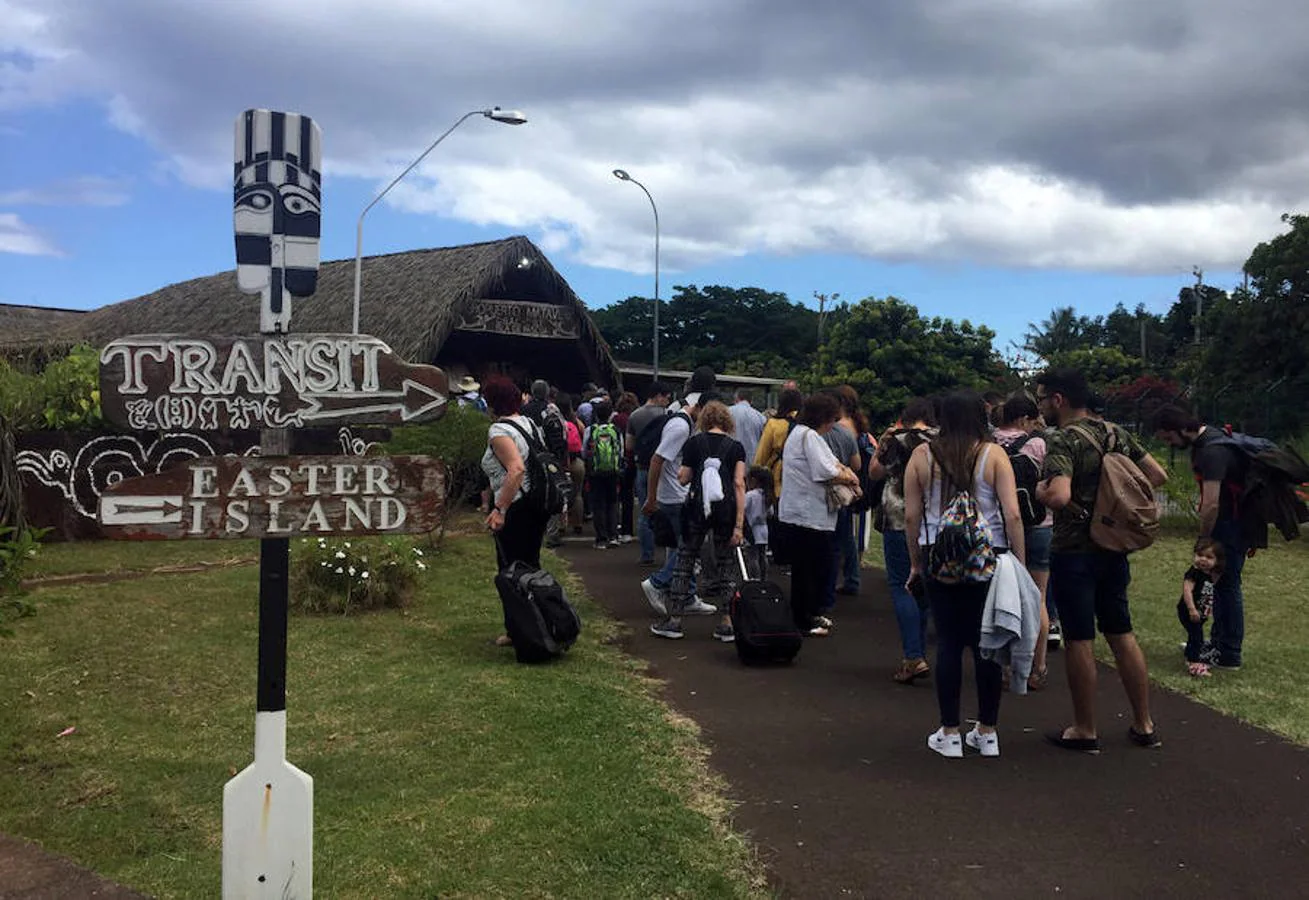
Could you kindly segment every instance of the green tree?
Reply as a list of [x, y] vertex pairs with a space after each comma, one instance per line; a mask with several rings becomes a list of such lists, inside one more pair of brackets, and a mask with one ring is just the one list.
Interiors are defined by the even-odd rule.
[[911, 397], [925, 396], [962, 387], [984, 389], [1003, 377], [1006, 369], [991, 345], [995, 335], [987, 327], [975, 327], [969, 322], [921, 316], [915, 306], [893, 296], [882, 299], [870, 297], [850, 307], [843, 319], [832, 327], [827, 342], [832, 361], [832, 374], [822, 380], [829, 384], [848, 383], [859, 392], [876, 425], [891, 422]]
[[1087, 316], [1078, 316], [1073, 306], [1055, 308], [1047, 319], [1039, 323], [1030, 323], [1024, 338], [1023, 349], [1048, 361], [1058, 354], [1078, 349], [1087, 349], [1098, 344], [1100, 336], [1100, 324]]

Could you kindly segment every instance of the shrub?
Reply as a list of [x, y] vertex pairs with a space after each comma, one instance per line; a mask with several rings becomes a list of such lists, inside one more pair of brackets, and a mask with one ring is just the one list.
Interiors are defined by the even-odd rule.
[[487, 432], [491, 421], [488, 416], [470, 407], [460, 407], [451, 402], [441, 420], [430, 424], [397, 427], [392, 430], [392, 439], [383, 445], [381, 452], [388, 455], [411, 454], [425, 454], [441, 458], [445, 463], [447, 470], [447, 501], [453, 505], [460, 504], [475, 494], [481, 485], [483, 477], [480, 463], [487, 446]]
[[14, 431], [77, 429], [97, 429], [103, 424], [99, 392], [99, 351], [85, 343], [72, 349], [67, 356], [52, 362], [39, 373], [26, 373], [0, 361], [0, 414], [9, 419]]
[[292, 545], [290, 597], [290, 609], [308, 613], [336, 613], [344, 615], [384, 608], [402, 608], [411, 600], [419, 578], [428, 565], [423, 559], [425, 552], [407, 539], [394, 537], [346, 540], [335, 538], [303, 538]]
[[34, 614], [36, 608], [24, 598], [25, 592], [22, 587], [23, 573], [33, 558], [37, 556], [40, 546], [39, 541], [50, 529], [15, 528], [11, 526], [0, 526], [0, 635], [9, 635], [10, 631], [3, 625], [7, 619], [24, 617]]

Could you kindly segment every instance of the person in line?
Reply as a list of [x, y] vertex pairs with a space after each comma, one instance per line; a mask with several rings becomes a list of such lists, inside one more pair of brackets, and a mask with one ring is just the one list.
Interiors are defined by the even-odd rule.
[[772, 474], [775, 486], [780, 494], [783, 473], [782, 456], [783, 449], [796, 421], [804, 399], [801, 393], [794, 388], [784, 388], [779, 395], [778, 407], [772, 416], [766, 422], [753, 458], [753, 464], [769, 468]]
[[584, 511], [585, 464], [582, 456], [583, 444], [582, 439], [584, 427], [575, 412], [571, 395], [561, 391], [557, 398], [557, 404], [565, 426], [568, 455], [568, 470], [572, 486], [572, 496], [566, 512], [567, 524], [574, 535], [582, 535], [585, 518]]
[[[997, 728], [1003, 677], [1001, 665], [980, 655], [981, 627], [990, 581], [965, 581], [947, 585], [936, 578], [929, 565], [929, 551], [940, 530], [942, 513], [958, 491], [968, 491], [985, 521], [991, 546], [996, 553], [1011, 552], [1023, 563], [1023, 531], [1012, 468], [1006, 454], [990, 439], [986, 408], [981, 396], [968, 390], [948, 394], [942, 401], [939, 433], [931, 443], [918, 446], [911, 458], [904, 477], [906, 546], [910, 556], [909, 589], [923, 584], [937, 632], [935, 674], [941, 726], [926, 739], [929, 748], [947, 758], [962, 758], [965, 744], [987, 757], [1000, 756]], [[971, 649], [978, 699], [978, 725], [960, 737], [960, 700], [962, 681], [962, 653]]]
[[[1025, 528], [1025, 557], [1028, 571], [1041, 593], [1041, 620], [1033, 664], [1033, 671], [1028, 680], [1028, 689], [1034, 691], [1044, 689], [1048, 680], [1048, 638], [1050, 631], [1050, 621], [1047, 608], [1047, 596], [1050, 562], [1050, 547], [1053, 535], [1053, 514], [1047, 510], [1045, 518], [1035, 526]], [[1022, 393], [1014, 395], [999, 408], [997, 415], [1000, 423], [992, 436], [1008, 452], [1010, 447], [1022, 441], [1017, 452], [1031, 459], [1039, 474], [1048, 450], [1042, 434], [1044, 424], [1034, 400]]]
[[775, 502], [771, 472], [766, 467], [754, 466], [748, 470], [746, 480], [745, 513], [746, 541], [750, 552], [746, 556], [747, 564], [755, 580], [766, 580], [768, 571], [768, 519], [776, 515]]
[[1188, 664], [1188, 674], [1194, 677], [1207, 677], [1211, 676], [1210, 665], [1203, 659], [1204, 641], [1204, 623], [1211, 618], [1214, 605], [1215, 584], [1222, 578], [1225, 563], [1222, 545], [1211, 538], [1198, 538], [1194, 546], [1192, 564], [1183, 577], [1182, 593], [1177, 608], [1179, 620], [1186, 632], [1187, 638], [1183, 653]]
[[[834, 608], [836, 595], [858, 596], [860, 580], [860, 553], [856, 541], [857, 531], [855, 521], [857, 515], [852, 505], [841, 507], [837, 512], [837, 522], [832, 546], [833, 562], [819, 615], [828, 630], [834, 626], [829, 616]], [[839, 461], [857, 473], [862, 472], [862, 456], [859, 449], [859, 435], [868, 429], [858, 409], [858, 395], [848, 384], [825, 389], [839, 404], [841, 413], [835, 425], [824, 437]]]
[[[526, 468], [529, 447], [519, 428], [541, 440], [541, 435], [532, 419], [521, 414], [522, 392], [512, 381], [502, 376], [494, 375], [487, 379], [483, 395], [496, 419], [489, 427], [487, 447], [481, 461], [481, 467], [490, 482], [492, 506], [484, 522], [494, 537], [498, 571], [506, 569], [514, 562], [519, 562], [540, 569], [540, 554], [546, 527], [547, 516], [527, 501], [526, 496], [531, 487]], [[507, 646], [510, 641], [506, 632], [495, 639], [496, 645]]]
[[892, 677], [897, 683], [908, 685], [930, 674], [931, 669], [926, 657], [928, 615], [926, 606], [920, 604], [907, 587], [911, 569], [910, 555], [905, 537], [905, 509], [904, 474], [910, 458], [919, 445], [929, 442], [936, 435], [934, 406], [928, 399], [919, 397], [910, 401], [901, 413], [899, 424], [883, 433], [869, 474], [871, 479], [885, 479], [882, 497], [874, 523], [882, 533], [885, 569], [901, 640], [903, 657]]
[[[683, 404], [663, 428], [659, 445], [652, 457], [643, 512], [649, 515], [659, 514], [664, 515], [677, 534], [678, 548], [669, 552], [662, 568], [643, 581], [641, 587], [652, 610], [661, 617], [667, 617], [668, 593], [677, 567], [680, 549], [685, 540], [682, 511], [689, 493], [688, 485], [681, 482], [679, 476], [685, 444], [690, 437], [702, 403], [714, 398], [715, 375], [709, 367], [700, 367], [693, 372]], [[692, 615], [713, 615], [718, 609], [694, 595], [682, 612]]]
[[835, 564], [832, 544], [838, 516], [828, 503], [828, 485], [843, 485], [858, 492], [859, 476], [833, 454], [824, 437], [835, 425], [840, 415], [840, 405], [832, 395], [820, 392], [805, 400], [783, 450], [783, 473], [778, 510], [779, 520], [787, 527], [786, 537], [792, 548], [791, 601], [794, 620], [801, 632], [813, 636], [826, 636], [831, 632], [819, 615], [829, 577]]
[[[664, 383], [657, 381], [652, 383], [645, 403], [630, 414], [625, 435], [626, 451], [633, 461], [635, 472], [633, 488], [634, 499], [637, 505], [644, 504], [649, 489], [649, 465], [635, 458], [636, 437], [651, 423], [663, 418], [672, 399], [672, 389]], [[636, 515], [636, 530], [640, 551], [639, 564], [645, 566], [656, 566], [655, 551], [655, 539], [648, 516], [642, 511]]]
[[1192, 471], [1200, 487], [1198, 538], [1214, 538], [1221, 545], [1225, 561], [1222, 578], [1215, 584], [1213, 617], [1209, 644], [1203, 650], [1204, 661], [1220, 669], [1237, 670], [1241, 668], [1245, 624], [1242, 579], [1244, 566], [1250, 547], [1242, 529], [1239, 511], [1239, 499], [1244, 489], [1249, 466], [1248, 458], [1238, 449], [1223, 441], [1225, 435], [1220, 428], [1206, 425], [1179, 407], [1166, 404], [1154, 414], [1155, 435], [1176, 450], [1190, 450]]
[[749, 388], [741, 387], [736, 390], [735, 395], [736, 403], [729, 408], [735, 424], [735, 437], [742, 445], [748, 461], [753, 461], [766, 421], [765, 417], [752, 404], [752, 393]]
[[631, 414], [638, 408], [639, 402], [635, 394], [630, 391], [624, 391], [619, 396], [614, 408], [614, 414], [611, 420], [617, 428], [623, 442], [623, 458], [619, 486], [619, 511], [617, 527], [618, 540], [621, 545], [634, 541], [635, 532], [634, 509], [634, 491], [636, 472], [631, 444], [627, 441], [628, 427]]
[[1054, 513], [1050, 581], [1063, 627], [1067, 676], [1073, 709], [1073, 724], [1046, 737], [1059, 748], [1090, 753], [1100, 752], [1095, 713], [1097, 677], [1094, 642], [1097, 627], [1107, 640], [1115, 658], [1117, 672], [1132, 709], [1133, 721], [1127, 736], [1137, 746], [1156, 747], [1162, 744], [1150, 713], [1147, 661], [1133, 633], [1127, 591], [1131, 578], [1128, 554], [1097, 548], [1090, 538], [1090, 518], [1101, 476], [1102, 456], [1078, 429], [1088, 429], [1103, 447], [1113, 431], [1118, 446], [1156, 488], [1167, 480], [1167, 473], [1128, 431], [1088, 414], [1090, 392], [1083, 374], [1074, 368], [1049, 369], [1037, 378], [1036, 400], [1043, 419], [1060, 427], [1049, 441], [1037, 498]]
[[[700, 562], [701, 590], [711, 598], [718, 598], [723, 610], [736, 582], [734, 549], [743, 543], [745, 504], [745, 455], [741, 444], [732, 437], [735, 424], [727, 406], [717, 400], [703, 402], [697, 418], [698, 431], [685, 442], [678, 472], [678, 482], [689, 489], [681, 514], [684, 536], [667, 601], [667, 617], [650, 627], [654, 635], [669, 639], [683, 638], [682, 616], [693, 595], [692, 586], [696, 564]], [[725, 615], [712, 634], [716, 640], [730, 643], [735, 639], [730, 617]]]
[[619, 546], [617, 530], [618, 492], [622, 463], [623, 441], [617, 426], [612, 423], [612, 407], [607, 399], [596, 399], [593, 404], [592, 422], [583, 435], [583, 456], [585, 461], [595, 537], [595, 549], [605, 549]]

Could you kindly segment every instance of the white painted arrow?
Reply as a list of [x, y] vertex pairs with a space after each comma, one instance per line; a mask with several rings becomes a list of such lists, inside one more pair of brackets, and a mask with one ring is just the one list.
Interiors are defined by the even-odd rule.
[[181, 496], [169, 496], [149, 495], [137, 496], [113, 494], [102, 496], [99, 503], [99, 520], [102, 525], [179, 524], [182, 520], [183, 500]]
[[[309, 405], [299, 413], [304, 421], [350, 417], [366, 414], [384, 414], [400, 412], [402, 421], [409, 421], [445, 404], [447, 397], [423, 383], [405, 378], [399, 391], [371, 391], [304, 393], [299, 396]], [[327, 409], [322, 409], [322, 400], [335, 399], [361, 401], [361, 405]], [[415, 409], [411, 409], [407, 399], [411, 394], [418, 395], [422, 404]]]

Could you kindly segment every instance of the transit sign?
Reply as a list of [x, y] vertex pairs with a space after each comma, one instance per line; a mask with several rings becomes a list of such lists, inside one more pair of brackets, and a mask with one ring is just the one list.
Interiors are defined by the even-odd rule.
[[98, 516], [104, 535], [116, 539], [141, 540], [238, 538], [284, 538], [312, 536], [422, 533], [431, 531], [441, 522], [445, 493], [445, 469], [441, 460], [424, 456], [352, 457], [329, 456], [267, 457], [226, 456], [194, 459], [158, 474], [123, 480], [107, 488], [100, 497]]
[[436, 366], [409, 364], [397, 358], [385, 342], [369, 335], [322, 334], [227, 336], [156, 335], [132, 335], [111, 342], [100, 351], [100, 402], [106, 419], [130, 430], [212, 430], [331, 426], [346, 424], [402, 425], [431, 421], [443, 416], [449, 396], [447, 375]]

